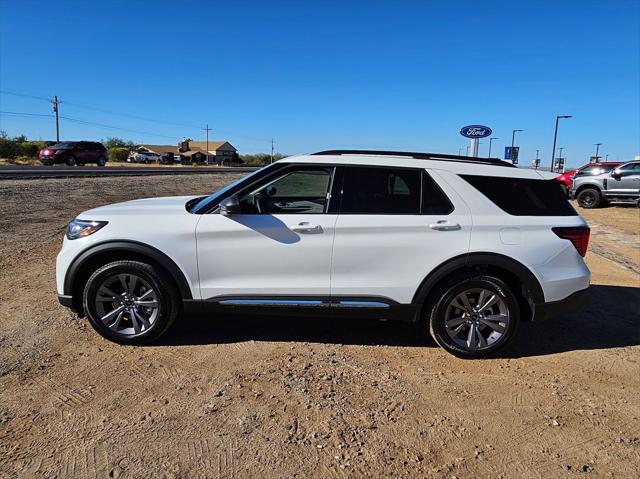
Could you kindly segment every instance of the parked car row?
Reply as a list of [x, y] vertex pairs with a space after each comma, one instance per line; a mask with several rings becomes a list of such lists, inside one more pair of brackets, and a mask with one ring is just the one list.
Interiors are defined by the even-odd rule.
[[191, 164], [191, 160], [184, 155], [176, 153], [168, 152], [163, 153], [160, 155], [149, 152], [135, 152], [127, 158], [127, 163], [142, 163], [146, 164], [157, 163], [165, 165], [178, 164]]
[[95, 164], [101, 167], [105, 166], [108, 159], [108, 153], [106, 148], [99, 142], [80, 141], [75, 142], [70, 141], [68, 142], [61, 142], [44, 148], [39, 151], [39, 159], [43, 164], [48, 166], [57, 163], [63, 163], [69, 166], [83, 166], [86, 164]]

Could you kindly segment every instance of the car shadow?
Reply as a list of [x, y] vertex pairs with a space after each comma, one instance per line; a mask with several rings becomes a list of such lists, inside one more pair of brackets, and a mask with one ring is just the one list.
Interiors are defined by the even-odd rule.
[[[326, 317], [283, 317], [227, 316], [209, 317], [192, 315], [180, 317], [175, 326], [154, 345], [159, 346], [196, 345], [232, 343], [247, 341], [286, 341], [357, 345], [375, 345], [409, 347], [437, 347], [429, 335], [427, 327], [423, 324], [348, 318]], [[546, 355], [578, 350], [618, 348], [640, 344], [640, 288], [596, 285], [591, 287], [588, 301], [581, 312], [557, 317], [544, 321], [521, 324], [518, 333], [511, 344], [501, 352], [501, 357], [515, 358]]]
[[284, 244], [293, 244], [300, 241], [300, 236], [294, 232], [281, 220], [269, 214], [250, 214], [246, 215], [230, 215], [226, 217], [271, 239]]

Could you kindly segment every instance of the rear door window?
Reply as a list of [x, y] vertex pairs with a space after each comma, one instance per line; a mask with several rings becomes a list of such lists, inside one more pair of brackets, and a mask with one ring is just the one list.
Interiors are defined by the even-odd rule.
[[466, 175], [460, 176], [467, 181], [501, 209], [507, 213], [516, 216], [574, 216], [578, 214], [567, 200], [559, 182], [555, 179], [545, 180], [501, 177]]
[[345, 167], [340, 210], [340, 214], [396, 214], [415, 215], [420, 214], [421, 196], [421, 170], [415, 169], [406, 169], [363, 167]]

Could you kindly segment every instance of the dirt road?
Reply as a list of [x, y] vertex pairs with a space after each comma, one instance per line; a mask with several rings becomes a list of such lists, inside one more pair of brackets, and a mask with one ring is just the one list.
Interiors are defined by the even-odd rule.
[[587, 261], [594, 275], [589, 304], [582, 313], [546, 322], [521, 325], [517, 339], [500, 360], [461, 361], [438, 349], [425, 333], [411, 325], [350, 320], [182, 318], [161, 344], [145, 347], [123, 347], [101, 340], [88, 325], [58, 304], [54, 292], [54, 263], [66, 222], [84, 209], [115, 201], [158, 195], [205, 194], [233, 179], [230, 175], [0, 181], [0, 478], [98, 478], [399, 477], [522, 478], [599, 477], [640, 477], [640, 212], [634, 208], [607, 208], [585, 214], [594, 227]]

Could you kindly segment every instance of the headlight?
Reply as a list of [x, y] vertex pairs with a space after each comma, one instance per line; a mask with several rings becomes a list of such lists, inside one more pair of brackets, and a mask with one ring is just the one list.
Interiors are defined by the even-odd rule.
[[66, 237], [71, 240], [80, 238], [88, 236], [96, 232], [106, 225], [107, 225], [107, 221], [88, 221], [75, 219], [69, 223], [67, 228]]

